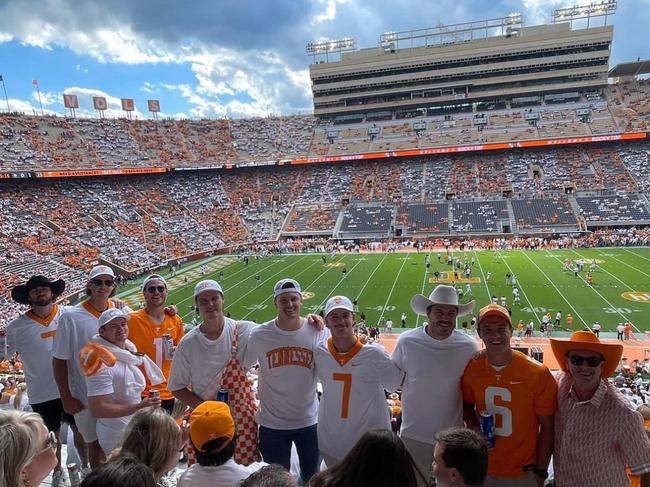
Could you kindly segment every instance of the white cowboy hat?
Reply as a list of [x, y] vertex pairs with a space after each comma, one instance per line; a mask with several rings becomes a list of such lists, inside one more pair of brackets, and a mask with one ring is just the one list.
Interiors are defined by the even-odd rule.
[[430, 306], [438, 304], [455, 306], [458, 310], [458, 317], [466, 315], [471, 313], [475, 304], [475, 300], [461, 306], [458, 302], [458, 296], [456, 290], [453, 286], [442, 285], [438, 285], [433, 291], [428, 298], [420, 294], [415, 295], [411, 301], [411, 307], [416, 314], [423, 316], [427, 316], [427, 310]]

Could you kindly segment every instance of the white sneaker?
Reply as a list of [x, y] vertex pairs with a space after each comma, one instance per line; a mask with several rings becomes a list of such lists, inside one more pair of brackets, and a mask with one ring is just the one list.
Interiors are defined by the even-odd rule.
[[51, 486], [54, 487], [65, 487], [65, 477], [63, 471], [64, 470], [57, 470], [53, 472]]

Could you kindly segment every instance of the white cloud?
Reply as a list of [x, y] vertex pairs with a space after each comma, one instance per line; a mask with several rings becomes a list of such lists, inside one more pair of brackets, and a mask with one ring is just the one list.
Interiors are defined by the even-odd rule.
[[318, 0], [319, 5], [324, 5], [324, 10], [316, 14], [313, 18], [310, 24], [314, 25], [326, 22], [335, 20], [337, 12], [337, 4], [343, 4], [348, 3], [349, 0]]

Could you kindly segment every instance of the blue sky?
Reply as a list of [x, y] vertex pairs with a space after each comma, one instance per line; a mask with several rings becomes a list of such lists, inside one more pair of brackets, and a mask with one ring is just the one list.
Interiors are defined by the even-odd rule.
[[[303, 52], [309, 41], [354, 37], [360, 47], [375, 47], [381, 33], [499, 17], [515, 12], [523, 13], [527, 26], [549, 22], [554, 8], [593, 1], [535, 0], [439, 0], [435, 2], [418, 0], [394, 0], [387, 2], [364, 0], [192, 0], [184, 2], [173, 0], [0, 0], [0, 73], [4, 78], [11, 108], [29, 113], [40, 110], [31, 80], [38, 79], [45, 112], [65, 113], [61, 94], [78, 94], [80, 104], [79, 116], [95, 116], [91, 103], [91, 96], [105, 96], [109, 103], [108, 116], [120, 116], [119, 98], [134, 98], [138, 117], [147, 118], [146, 99], [160, 99], [163, 117], [244, 117], [311, 112], [312, 106], [308, 68], [310, 60]], [[619, 0], [619, 6], [612, 19], [615, 31], [611, 63], [650, 58], [647, 27], [650, 23], [650, 0]], [[6, 110], [4, 94], [0, 92], [0, 110]]]

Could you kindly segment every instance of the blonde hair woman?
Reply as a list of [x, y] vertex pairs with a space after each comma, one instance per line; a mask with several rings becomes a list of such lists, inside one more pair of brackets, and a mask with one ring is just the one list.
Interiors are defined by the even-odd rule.
[[134, 414], [124, 433], [124, 438], [120, 452], [117, 456], [132, 455], [140, 461], [151, 468], [154, 472], [156, 482], [160, 481], [166, 473], [174, 469], [179, 460], [179, 450], [183, 445], [184, 439], [180, 428], [171, 416], [163, 409], [159, 407], [142, 409]]
[[57, 464], [56, 451], [57, 442], [53, 433], [48, 431], [42, 419], [39, 414], [12, 410], [0, 411], [0, 480], [2, 487], [37, 487], [49, 475]]

